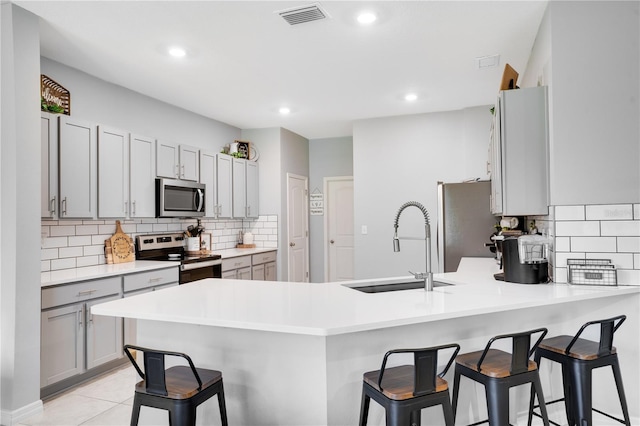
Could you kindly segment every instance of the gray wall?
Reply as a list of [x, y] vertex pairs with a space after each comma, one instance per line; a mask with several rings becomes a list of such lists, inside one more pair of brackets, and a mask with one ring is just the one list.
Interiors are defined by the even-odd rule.
[[[432, 231], [432, 262], [436, 270], [437, 181], [456, 182], [472, 178], [486, 178], [491, 117], [488, 105], [456, 111], [384, 118], [357, 121], [354, 125], [353, 146], [354, 202], [354, 227], [357, 232], [365, 224], [368, 228], [367, 236], [356, 232], [355, 238], [355, 278], [383, 277], [405, 275], [409, 269], [416, 272], [425, 270], [425, 250], [423, 241], [403, 241], [401, 253], [394, 253], [392, 249], [393, 223], [397, 210], [403, 203], [412, 200], [422, 203], [429, 211]], [[424, 219], [419, 210], [413, 208], [405, 210], [400, 221], [399, 235], [424, 238]]]
[[[351, 136], [339, 138], [313, 139], [309, 141], [309, 192], [313, 193], [316, 189], [323, 193], [324, 177], [353, 176], [353, 140]], [[324, 238], [324, 216], [316, 215], [310, 217], [310, 282], [324, 282], [324, 254], [325, 249]]]
[[634, 203], [640, 202], [640, 72], [640, 37], [639, 2], [624, 2], [599, 1], [595, 2], [550, 2], [548, 8], [552, 38], [551, 56], [553, 120], [551, 154], [551, 205]]
[[10, 3], [3, 2], [0, 6], [0, 22], [2, 59], [0, 72], [1, 80], [0, 110], [1, 114], [0, 173], [0, 271], [1, 334], [0, 366], [1, 372], [0, 394], [1, 424], [9, 424], [22, 409], [23, 414], [41, 407], [39, 399], [40, 351], [40, 296], [39, 251], [36, 244], [39, 240], [40, 184], [39, 160], [40, 156], [39, 110], [38, 106], [39, 88], [39, 60], [40, 56], [38, 18], [30, 13]]
[[197, 147], [218, 153], [224, 145], [232, 142], [240, 137], [240, 129], [196, 114], [157, 100], [120, 86], [115, 85], [75, 69], [43, 57], [41, 61], [41, 71], [71, 92], [71, 116], [76, 118], [107, 125], [141, 135]]

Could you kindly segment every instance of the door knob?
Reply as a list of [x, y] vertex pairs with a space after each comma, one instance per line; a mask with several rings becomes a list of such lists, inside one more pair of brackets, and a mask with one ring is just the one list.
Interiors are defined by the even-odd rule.
[[295, 245], [295, 242], [290, 242], [289, 246], [292, 247], [296, 246]]
[[331, 241], [330, 239], [330, 243], [333, 244], [336, 242], [332, 239]]

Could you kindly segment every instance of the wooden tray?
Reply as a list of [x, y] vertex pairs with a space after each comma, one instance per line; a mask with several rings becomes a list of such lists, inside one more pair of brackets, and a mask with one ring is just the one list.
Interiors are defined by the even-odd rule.
[[255, 248], [256, 246], [256, 244], [237, 244], [236, 248]]

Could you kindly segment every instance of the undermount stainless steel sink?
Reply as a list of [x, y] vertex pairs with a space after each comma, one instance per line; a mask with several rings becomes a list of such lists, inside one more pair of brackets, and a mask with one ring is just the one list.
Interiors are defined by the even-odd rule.
[[[398, 279], [393, 280], [387, 280], [371, 281], [367, 283], [347, 285], [343, 285], [345, 286], [364, 293], [379, 293], [395, 291], [418, 289], [424, 289], [425, 285], [424, 280]], [[453, 284], [436, 281], [432, 282], [434, 287], [452, 286]]]

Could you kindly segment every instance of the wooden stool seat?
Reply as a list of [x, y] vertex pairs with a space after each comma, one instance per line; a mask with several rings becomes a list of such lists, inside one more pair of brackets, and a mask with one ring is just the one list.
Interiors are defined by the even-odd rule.
[[[170, 399], [187, 399], [193, 397], [198, 392], [198, 383], [195, 378], [191, 369], [186, 366], [175, 366], [166, 370], [165, 375], [167, 393], [166, 397]], [[222, 374], [220, 371], [196, 368], [198, 374], [202, 381], [202, 391], [222, 380]], [[136, 383], [135, 392], [147, 394], [145, 380]]]
[[[487, 376], [497, 378], [503, 378], [511, 375], [510, 369], [512, 361], [512, 356], [510, 353], [494, 349], [490, 349], [487, 353], [482, 364], [480, 372], [477, 366], [479, 360], [482, 355], [483, 351], [478, 351], [459, 355], [456, 359], [456, 363], [464, 366]], [[527, 371], [533, 371], [537, 369], [537, 365], [533, 360], [528, 360]]]
[[[540, 401], [544, 426], [550, 426], [543, 398], [537, 364], [529, 359], [545, 336], [548, 330], [543, 328], [522, 332], [502, 335], [491, 338], [483, 350], [459, 355], [455, 360], [453, 403], [454, 419], [457, 412], [460, 383], [462, 376], [484, 385], [487, 404], [488, 420], [474, 423], [474, 426], [488, 421], [491, 426], [502, 426], [509, 425], [509, 388], [526, 384], [531, 384]], [[507, 339], [511, 340], [512, 349], [511, 353], [496, 349], [490, 349], [495, 340]], [[531, 345], [532, 335], [540, 335], [535, 343]]]
[[[566, 417], [569, 425], [593, 426], [593, 410], [626, 425], [631, 426], [618, 358], [613, 342], [614, 333], [626, 319], [626, 315], [620, 315], [616, 317], [584, 323], [575, 336], [562, 335], [543, 340], [535, 352], [534, 360], [539, 364], [543, 358], [561, 365], [563, 381], [563, 397], [552, 402], [564, 401]], [[611, 367], [624, 419], [617, 418], [592, 407], [592, 370], [603, 367]], [[596, 342], [581, 338], [582, 333], [590, 326], [600, 326], [600, 340]], [[537, 408], [533, 392], [530, 398], [530, 408], [528, 425], [531, 426], [533, 415], [539, 416], [532, 408]]]
[[[454, 417], [449, 395], [448, 384], [442, 377], [446, 374], [461, 346], [454, 344], [434, 347], [417, 349], [399, 349], [388, 351], [385, 355], [380, 369], [364, 373], [359, 426], [366, 426], [368, 417], [369, 406], [371, 398], [385, 408], [386, 426], [398, 426], [421, 425], [421, 409], [441, 405], [443, 410], [444, 419], [447, 426], [454, 426]], [[386, 368], [387, 361], [390, 356], [400, 353], [413, 355], [414, 364]], [[455, 349], [450, 356], [446, 367], [438, 374], [438, 353], [441, 351]]]
[[[196, 426], [196, 411], [198, 406], [213, 397], [217, 395], [221, 422], [222, 426], [228, 426], [226, 411], [222, 373], [219, 371], [201, 368], [196, 368], [190, 357], [183, 353], [158, 350], [129, 345], [124, 345], [124, 351], [139, 375], [143, 380], [136, 384], [130, 425], [134, 426], [138, 424], [141, 407], [144, 406], [167, 410], [169, 415], [169, 425], [174, 426]], [[189, 366], [180, 365], [165, 369], [165, 356], [182, 358]], [[132, 351], [143, 355], [144, 367], [144, 373], [133, 356]]]
[[[368, 384], [378, 391], [383, 393], [387, 397], [394, 400], [405, 400], [415, 397], [414, 374], [414, 365], [404, 365], [391, 368], [385, 370], [382, 382], [382, 391], [378, 385], [378, 379], [380, 374], [380, 370], [373, 371], [365, 373], [363, 377], [364, 382]], [[436, 387], [434, 392], [440, 392], [448, 390], [448, 382], [440, 377], [436, 377]]]
[[[539, 346], [539, 348], [565, 355], [573, 358], [585, 360], [594, 360], [600, 357], [598, 354], [599, 350], [599, 343], [584, 339], [578, 338], [571, 348], [569, 354], [565, 353], [566, 349], [575, 336], [561, 335], [552, 338], [544, 339]], [[606, 355], [615, 354], [616, 352], [616, 348], [612, 347], [610, 352]]]

